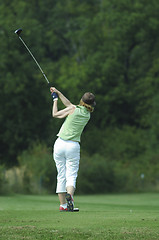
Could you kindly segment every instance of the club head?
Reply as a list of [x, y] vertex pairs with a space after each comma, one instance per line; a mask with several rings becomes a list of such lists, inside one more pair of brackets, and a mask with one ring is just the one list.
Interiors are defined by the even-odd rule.
[[19, 36], [22, 31], [22, 29], [20, 28], [16, 30], [15, 29], [15, 33]]

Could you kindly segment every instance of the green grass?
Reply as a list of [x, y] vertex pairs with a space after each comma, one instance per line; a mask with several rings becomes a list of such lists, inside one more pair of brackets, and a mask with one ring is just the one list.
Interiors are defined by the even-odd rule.
[[75, 196], [76, 206], [80, 208], [80, 212], [68, 212], [64, 213], [58, 211], [59, 205], [57, 196], [31, 196], [19, 195], [6, 197], [0, 196], [0, 239], [2, 240], [11, 239], [9, 240], [18, 239], [40, 239], [44, 240], [59, 239], [80, 240], [87, 239], [91, 240], [94, 239], [100, 240], [101, 239], [111, 239], [119, 240], [128, 239], [139, 240], [143, 239], [148, 240], [159, 240], [159, 194], [154, 194], [134, 194], [112, 195], [79, 196]]

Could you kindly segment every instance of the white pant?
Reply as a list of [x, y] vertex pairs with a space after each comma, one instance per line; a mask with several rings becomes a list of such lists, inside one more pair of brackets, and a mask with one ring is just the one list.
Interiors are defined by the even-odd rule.
[[53, 156], [54, 154], [54, 161], [55, 161], [58, 174], [57, 177], [57, 184], [56, 193], [59, 193], [66, 192], [67, 185], [68, 186], [73, 186], [75, 189], [76, 185], [76, 180], [78, 172], [79, 167], [80, 153], [80, 144], [77, 142], [66, 140], [68, 141], [63, 140], [60, 138], [58, 138], [55, 143], [54, 146], [54, 151]]

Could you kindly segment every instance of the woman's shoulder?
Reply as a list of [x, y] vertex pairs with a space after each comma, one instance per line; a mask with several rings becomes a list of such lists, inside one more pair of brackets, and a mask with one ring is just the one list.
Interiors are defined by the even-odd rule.
[[73, 114], [76, 108], [76, 105], [72, 104], [69, 106], [69, 115]]

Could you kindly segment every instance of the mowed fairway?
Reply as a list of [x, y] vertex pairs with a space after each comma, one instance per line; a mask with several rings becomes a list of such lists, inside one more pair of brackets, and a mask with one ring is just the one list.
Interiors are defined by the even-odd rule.
[[64, 213], [58, 211], [59, 204], [58, 203], [58, 199], [56, 195], [50, 196], [31, 196], [19, 195], [6, 197], [0, 196], [0, 239], [2, 240], [11, 239], [9, 240], [18, 239], [41, 239], [45, 240], [58, 239], [68, 239], [72, 240], [85, 239], [130, 239], [139, 240], [143, 239], [152, 240], [159, 240], [159, 194], [135, 194], [111, 195], [77, 196], [75, 197], [76, 203], [76, 207], [80, 207], [80, 212], [68, 212]]

